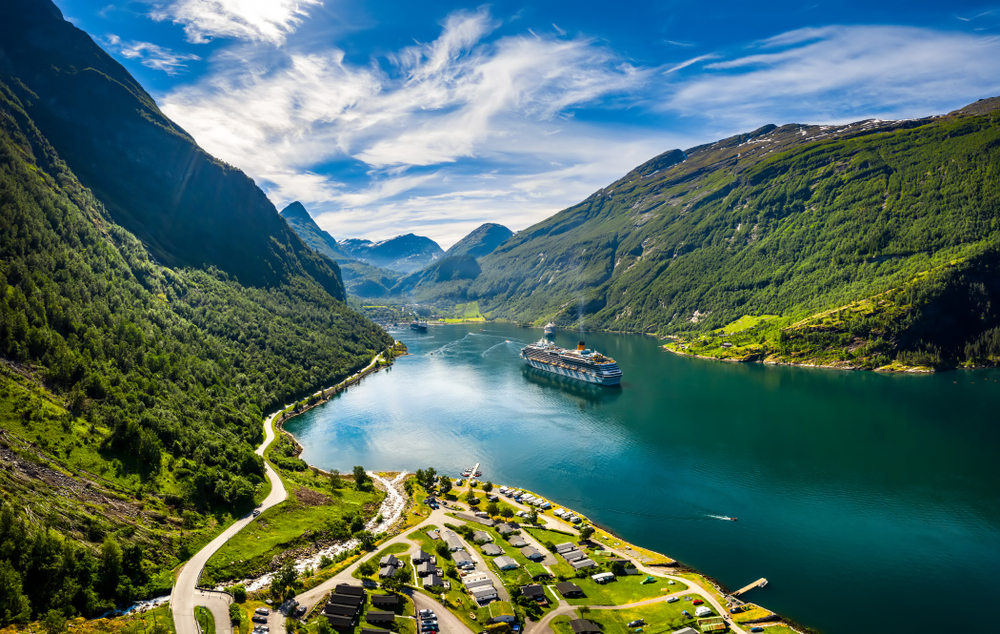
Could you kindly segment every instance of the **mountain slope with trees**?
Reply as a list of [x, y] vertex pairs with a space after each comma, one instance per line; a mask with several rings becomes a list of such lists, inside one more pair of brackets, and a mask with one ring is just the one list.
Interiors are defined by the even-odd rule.
[[[935, 349], [941, 363], [972, 361], [964, 352], [965, 345], [984, 338], [998, 325], [995, 289], [977, 286], [983, 267], [994, 266], [1000, 239], [1000, 117], [993, 99], [944, 116], [904, 122], [866, 121], [844, 126], [771, 126], [685, 151], [675, 150], [656, 157], [581, 203], [515, 235], [479, 262], [483, 272], [469, 285], [468, 294], [488, 316], [538, 323], [553, 318], [559, 325], [665, 335], [714, 330], [747, 315], [779, 315], [797, 319], [902, 287], [925, 303], [904, 304], [913, 332], [893, 331], [886, 355]], [[957, 293], [983, 295], [961, 305], [988, 307], [968, 315], [952, 314], [932, 297]], [[948, 275], [921, 275], [951, 264]], [[982, 352], [981, 360], [1000, 351]]]
[[[2, 9], [0, 73], [0, 507], [0, 626], [49, 613], [92, 616], [118, 603], [167, 590], [173, 582], [170, 570], [237, 516], [247, 511], [264, 492], [263, 461], [252, 451], [262, 438], [262, 413], [296, 396], [334, 383], [367, 364], [374, 353], [393, 343], [385, 332], [346, 306], [336, 265], [314, 253], [290, 230], [264, 196], [242, 173], [215, 162], [166, 119], [158, 118], [133, 80], [44, 0]], [[208, 225], [192, 219], [186, 202], [155, 208], [117, 189], [129, 174], [139, 190], [162, 193], [167, 201], [183, 201], [211, 181], [216, 192], [199, 209], [214, 216]], [[164, 143], [177, 143], [206, 181], [176, 178], [168, 164], [148, 165], [149, 154]], [[99, 87], [109, 111], [125, 114], [106, 147], [89, 154], [83, 150], [112, 124], [85, 98]], [[225, 235], [212, 233], [244, 220], [258, 233], [237, 251], [245, 226]], [[20, 47], [39, 47], [39, 58], [27, 63]], [[142, 216], [150, 221], [136, 234], [125, 228]], [[174, 239], [190, 230], [193, 239], [184, 245]], [[94, 189], [77, 179], [78, 166]]]

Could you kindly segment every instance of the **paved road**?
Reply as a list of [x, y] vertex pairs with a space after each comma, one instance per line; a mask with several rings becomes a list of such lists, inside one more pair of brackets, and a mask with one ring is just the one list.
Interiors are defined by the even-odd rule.
[[[217, 634], [231, 634], [232, 630], [227, 607], [231, 602], [231, 598], [228, 594], [198, 589], [197, 585], [203, 569], [208, 560], [232, 537], [253, 520], [253, 516], [248, 514], [235, 522], [189, 560], [183, 567], [172, 589], [170, 603], [177, 634], [198, 634], [199, 630], [194, 617], [194, 608], [200, 604], [210, 608], [215, 616]], [[280, 478], [270, 465], [265, 462], [266, 475], [271, 484], [271, 491], [259, 507], [262, 510], [269, 508], [286, 499], [287, 493]], [[276, 438], [271, 424], [276, 414], [272, 414], [265, 422], [265, 441], [255, 452], [262, 456], [266, 448]]]
[[417, 610], [426, 609], [432, 610], [436, 615], [440, 629], [441, 634], [472, 634], [472, 631], [456, 616], [443, 607], [439, 602], [415, 590], [411, 590], [407, 593], [412, 599]]
[[[231, 634], [232, 630], [227, 608], [232, 600], [228, 594], [198, 589], [198, 582], [205, 564], [228, 540], [253, 520], [253, 516], [248, 514], [237, 521], [196, 554], [183, 566], [172, 589], [170, 603], [177, 634], [200, 634], [194, 615], [194, 608], [201, 604], [212, 610], [216, 623], [217, 634]], [[265, 471], [272, 488], [269, 494], [257, 508], [263, 511], [285, 500], [288, 495], [280, 478], [271, 466], [265, 460]], [[287, 405], [267, 418], [264, 423], [265, 440], [254, 452], [262, 457], [266, 449], [276, 436], [271, 422]], [[373, 367], [382, 356], [379, 352], [359, 374]], [[344, 381], [353, 380], [356, 374]], [[278, 630], [283, 630], [283, 621]]]

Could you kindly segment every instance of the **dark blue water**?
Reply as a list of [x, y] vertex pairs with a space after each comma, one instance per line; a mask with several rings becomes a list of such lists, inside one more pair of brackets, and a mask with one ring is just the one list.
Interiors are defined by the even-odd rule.
[[[432, 327], [430, 333], [394, 332], [414, 353], [326, 404], [285, 424], [303, 443], [307, 462], [344, 471], [358, 464], [379, 471], [431, 467], [453, 476], [478, 461], [486, 479], [525, 487], [581, 511], [627, 539], [674, 557], [734, 589], [764, 576], [771, 584], [747, 596], [803, 624], [827, 632], [902, 632], [956, 623], [993, 604], [1000, 590], [1000, 371], [951, 372], [928, 376], [885, 376], [871, 373], [719, 363], [673, 356], [648, 337], [588, 333], [586, 344], [617, 359], [625, 374], [621, 389], [590, 386], [528, 368], [519, 360], [518, 350], [541, 332], [500, 325]], [[571, 348], [579, 335], [559, 333], [557, 343]], [[718, 521], [711, 515], [738, 516], [739, 522]]]

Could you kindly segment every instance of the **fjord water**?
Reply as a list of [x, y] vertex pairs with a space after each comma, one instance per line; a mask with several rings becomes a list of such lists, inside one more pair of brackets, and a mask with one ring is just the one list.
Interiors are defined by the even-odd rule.
[[[952, 623], [992, 604], [1000, 589], [1000, 414], [1000, 371], [956, 371], [927, 376], [887, 376], [871, 373], [724, 363], [677, 357], [660, 349], [655, 338], [587, 333], [587, 345], [615, 358], [625, 373], [621, 388], [590, 386], [528, 368], [517, 355], [522, 345], [540, 337], [540, 331], [490, 324], [433, 326], [428, 333], [392, 332], [409, 346], [411, 356], [286, 425], [304, 446], [303, 458], [313, 465], [345, 471], [358, 464], [373, 470], [413, 470], [430, 466], [451, 476], [479, 461], [486, 481], [518, 485], [576, 509], [625, 538], [678, 559], [734, 589], [765, 576], [771, 584], [746, 596], [803, 624], [827, 632], [902, 632]], [[556, 343], [575, 347], [579, 333], [558, 333]], [[736, 516], [738, 522], [720, 521], [712, 516]]]

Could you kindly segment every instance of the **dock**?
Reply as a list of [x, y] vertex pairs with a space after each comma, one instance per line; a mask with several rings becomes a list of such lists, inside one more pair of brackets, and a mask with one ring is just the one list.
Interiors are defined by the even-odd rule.
[[731, 596], [739, 596], [752, 589], [765, 586], [767, 582], [766, 578], [762, 578], [734, 592]]

